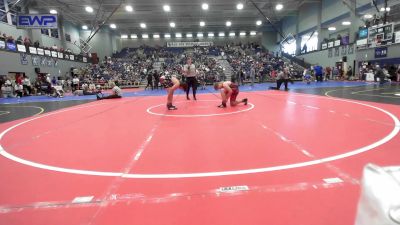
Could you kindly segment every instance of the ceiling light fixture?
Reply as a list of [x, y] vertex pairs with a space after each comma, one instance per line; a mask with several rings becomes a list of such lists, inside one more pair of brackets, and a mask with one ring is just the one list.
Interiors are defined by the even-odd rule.
[[252, 31], [250, 33], [251, 36], [255, 36], [257, 33], [258, 32]]
[[170, 24], [170, 27], [174, 28], [176, 25], [174, 22], [170, 22], [169, 26]]
[[114, 24], [110, 24], [110, 28], [115, 29], [118, 27]]
[[349, 21], [344, 21], [343, 20], [342, 25], [346, 26], [351, 25], [351, 22]]
[[225, 35], [225, 33], [224, 32], [220, 32], [218, 36], [220, 37], [224, 37]]
[[128, 35], [124, 34], [122, 34], [121, 37], [121, 39], [127, 39], [128, 37]]
[[137, 34], [132, 34], [129, 36], [133, 39], [137, 39], [138, 38]]
[[200, 21], [200, 26], [203, 27], [205, 26], [205, 22], [204, 21]]
[[145, 39], [149, 38], [148, 34], [142, 34], [142, 38]]
[[92, 13], [94, 11], [92, 7], [88, 6], [86, 6], [85, 9], [87, 12]]
[[261, 20], [257, 20], [259, 21], [256, 21], [256, 25], [258, 26], [262, 25], [262, 21]]
[[238, 3], [236, 7], [238, 10], [242, 10], [244, 6], [243, 5], [242, 3]]
[[282, 10], [284, 6], [281, 4], [277, 4], [275, 8], [275, 9], [279, 11]]
[[49, 14], [57, 14], [57, 10], [53, 9], [52, 8], [49, 12], [51, 13]]
[[227, 25], [228, 27], [232, 25], [231, 21], [227, 21], [226, 23], [226, 27]]
[[202, 6], [201, 6], [203, 10], [208, 10], [209, 9], [209, 5], [207, 3], [203, 3]]
[[82, 29], [85, 30], [89, 29], [88, 28], [88, 26], [86, 25], [82, 25]]
[[240, 35], [241, 36], [245, 36], [247, 34], [244, 32], [240, 32], [239, 36]]
[[182, 34], [180, 33], [176, 33], [175, 36], [177, 38], [182, 38]]
[[335, 31], [336, 29], [336, 27], [329, 27], [328, 30], [331, 31]]
[[214, 33], [208, 33], [208, 37], [214, 37]]
[[143, 28], [143, 29], [147, 27], [145, 23], [140, 23], [140, 27]]
[[169, 5], [165, 5], [164, 4], [163, 9], [165, 12], [169, 12], [170, 10], [170, 6]]
[[203, 33], [197, 33], [197, 37], [203, 37]]
[[171, 35], [170, 34], [166, 34], [165, 33], [164, 38], [171, 38]]
[[133, 11], [133, 7], [130, 5], [126, 5], [125, 8], [126, 11], [131, 12]]

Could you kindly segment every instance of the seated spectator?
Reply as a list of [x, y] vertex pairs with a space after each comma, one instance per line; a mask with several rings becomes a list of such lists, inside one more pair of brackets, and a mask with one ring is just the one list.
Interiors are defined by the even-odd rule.
[[35, 48], [39, 48], [40, 46], [40, 45], [39, 41], [35, 41], [34, 44], [33, 44]]
[[15, 97], [13, 93], [12, 86], [11, 87], [11, 82], [10, 80], [6, 80], [4, 84], [1, 87], [2, 94], [4, 98], [6, 98], [11, 97], [9, 98]]
[[21, 84], [15, 83], [14, 88], [15, 93], [18, 98], [22, 97], [23, 95], [23, 86]]
[[16, 41], [17, 44], [23, 44], [23, 40], [22, 36], [19, 36]]

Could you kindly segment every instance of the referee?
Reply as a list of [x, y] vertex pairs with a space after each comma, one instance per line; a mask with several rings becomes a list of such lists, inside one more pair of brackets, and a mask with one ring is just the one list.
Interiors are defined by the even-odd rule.
[[187, 63], [183, 68], [183, 73], [186, 79], [187, 87], [186, 92], [187, 100], [190, 100], [189, 95], [190, 87], [192, 87], [193, 92], [193, 96], [194, 100], [197, 100], [196, 97], [197, 84], [196, 73], [196, 69], [194, 64], [192, 64], [192, 60], [190, 57], [187, 59]]

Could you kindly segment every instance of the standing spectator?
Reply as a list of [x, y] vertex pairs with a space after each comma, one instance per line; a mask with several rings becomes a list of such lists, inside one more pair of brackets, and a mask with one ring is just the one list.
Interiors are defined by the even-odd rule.
[[15, 93], [18, 98], [22, 97], [23, 95], [23, 86], [21, 84], [15, 83], [14, 88]]
[[32, 88], [30, 78], [29, 80], [28, 76], [24, 75], [24, 78], [22, 82], [23, 83], [23, 87], [25, 95], [31, 95], [32, 93]]
[[145, 90], [149, 87], [151, 87], [151, 91], [152, 90], [154, 89], [153, 84], [153, 77], [152, 73], [149, 72], [147, 75], [147, 87], [146, 85]]
[[352, 75], [353, 77], [353, 71], [351, 66], [349, 66], [347, 72], [347, 76], [348, 80], [352, 80], [353, 79]]
[[57, 85], [57, 81], [55, 76], [54, 75], [51, 81], [51, 83], [53, 86]]
[[380, 84], [383, 84], [385, 81], [385, 75], [383, 71], [380, 67], [378, 63], [376, 66], [376, 68], [374, 76], [374, 81], [377, 82], [378, 77], [379, 79]]
[[31, 44], [31, 39], [30, 41], [29, 37], [25, 37], [24, 40], [24, 44], [27, 49], [28, 49]]
[[153, 74], [153, 77], [154, 85], [153, 85], [155, 89], [158, 89], [159, 86], [160, 76], [157, 70], [155, 70]]
[[332, 79], [331, 73], [332, 73], [331, 67], [327, 66], [325, 70], [325, 74], [326, 80]]
[[250, 72], [251, 86], [253, 86], [255, 81], [255, 76], [256, 72], [255, 70], [255, 66], [253, 63], [251, 66]]
[[396, 72], [397, 76], [397, 77], [396, 81], [399, 82], [400, 82], [400, 65], [399, 65]]
[[72, 80], [72, 92], [79, 89], [79, 83], [80, 81], [78, 77], [76, 75]]
[[322, 82], [323, 80], [323, 69], [318, 63], [314, 66], [314, 70], [317, 82]]

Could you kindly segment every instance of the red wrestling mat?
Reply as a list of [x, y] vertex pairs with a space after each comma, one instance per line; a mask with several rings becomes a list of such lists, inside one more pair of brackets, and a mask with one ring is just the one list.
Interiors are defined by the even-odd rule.
[[359, 191], [359, 181], [363, 166], [370, 162], [383, 166], [399, 164], [400, 139], [398, 135], [400, 124], [397, 118], [400, 114], [398, 106], [337, 99], [308, 95], [273, 91], [267, 92], [240, 93], [239, 98], [248, 96], [250, 105], [223, 109], [215, 107], [221, 102], [215, 95], [199, 95], [199, 101], [187, 101], [180, 95], [175, 100], [178, 111], [166, 111], [165, 96], [155, 97], [127, 98], [99, 101], [1, 125], [1, 140], [0, 177], [3, 181], [0, 187], [0, 224], [58, 225], [85, 224], [97, 225], [152, 224], [269, 224], [279, 225], [288, 224], [327, 225], [332, 224], [350, 225], [354, 223]]

